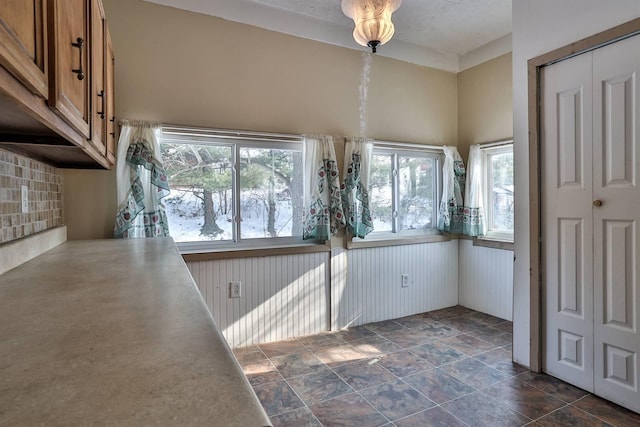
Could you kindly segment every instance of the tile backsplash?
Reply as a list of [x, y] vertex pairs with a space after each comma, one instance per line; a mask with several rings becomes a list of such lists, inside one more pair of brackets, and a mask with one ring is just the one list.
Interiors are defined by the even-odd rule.
[[[63, 225], [63, 179], [61, 171], [54, 167], [32, 159], [0, 149], [0, 244], [25, 237], [45, 230]], [[24, 185], [28, 187], [28, 213], [22, 213], [21, 200], [21, 187]]]

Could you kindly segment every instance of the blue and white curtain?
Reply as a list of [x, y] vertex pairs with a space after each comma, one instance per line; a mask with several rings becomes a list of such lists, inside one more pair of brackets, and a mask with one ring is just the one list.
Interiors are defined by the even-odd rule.
[[464, 209], [463, 198], [465, 183], [465, 170], [463, 161], [455, 146], [443, 146], [445, 160], [443, 166], [443, 186], [442, 197], [439, 209], [439, 213], [437, 229], [449, 233], [462, 233], [463, 229]]
[[120, 120], [121, 132], [118, 144], [116, 170], [118, 210], [115, 220], [114, 238], [138, 238], [168, 236], [169, 232], [167, 219], [162, 199], [168, 195], [170, 190], [160, 156], [161, 125], [157, 123]]
[[373, 223], [371, 215], [368, 189], [369, 183], [370, 168], [373, 154], [373, 140], [366, 138], [351, 138], [346, 141], [345, 149], [344, 172], [345, 176], [341, 187], [342, 199], [342, 203], [346, 220], [346, 229], [352, 236], [356, 237], [363, 238], [373, 230]]
[[303, 144], [304, 170], [305, 175], [304, 184], [304, 203], [303, 236], [304, 240], [314, 239], [320, 241], [327, 241], [345, 225], [345, 216], [342, 208], [339, 173], [332, 136], [323, 136], [309, 135], [304, 138]]
[[468, 167], [467, 182], [465, 192], [464, 204], [463, 233], [470, 236], [480, 236], [485, 234], [485, 225], [483, 199], [483, 185], [482, 158], [479, 145], [475, 144], [470, 147]]

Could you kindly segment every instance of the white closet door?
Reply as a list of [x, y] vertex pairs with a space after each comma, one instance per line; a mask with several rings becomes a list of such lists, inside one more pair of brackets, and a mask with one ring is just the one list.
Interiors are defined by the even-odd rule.
[[640, 336], [640, 288], [639, 284], [640, 240], [640, 186], [638, 173], [640, 169], [640, 91], [638, 77], [640, 70], [640, 36], [636, 36], [593, 51], [593, 107], [594, 199], [602, 202], [601, 206], [593, 208], [594, 232], [594, 335], [595, 393], [632, 409], [640, 412], [639, 372]]
[[592, 54], [585, 54], [545, 67], [542, 77], [542, 88], [543, 98], [542, 113], [543, 123], [541, 135], [542, 210], [541, 214], [543, 239], [542, 246], [543, 295], [544, 307], [543, 325], [545, 344], [543, 356], [543, 368], [550, 374], [589, 391], [593, 391], [593, 310], [592, 173]]

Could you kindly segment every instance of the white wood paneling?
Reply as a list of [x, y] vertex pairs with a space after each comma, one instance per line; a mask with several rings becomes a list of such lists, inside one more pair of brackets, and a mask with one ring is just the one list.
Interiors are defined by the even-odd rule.
[[[314, 253], [308, 254], [195, 262], [188, 262], [187, 265], [217, 324], [231, 347], [237, 347], [281, 340], [296, 336], [308, 335], [328, 330], [329, 326], [328, 297], [328, 270], [329, 257], [328, 253]], [[242, 289], [241, 298], [229, 298], [229, 285], [230, 281], [240, 281]]]
[[[338, 267], [347, 272], [346, 280], [341, 286], [333, 286], [331, 299], [334, 316], [334, 327], [341, 328], [394, 318], [456, 305], [458, 301], [458, 244], [456, 240], [445, 242], [348, 250], [345, 258], [340, 254], [334, 257], [332, 268]], [[401, 287], [401, 274], [409, 274], [409, 286], [405, 288]], [[332, 271], [332, 276], [336, 275], [337, 271]]]
[[489, 314], [507, 320], [512, 320], [513, 282], [513, 251], [476, 246], [469, 240], [459, 239], [459, 303], [463, 306]]

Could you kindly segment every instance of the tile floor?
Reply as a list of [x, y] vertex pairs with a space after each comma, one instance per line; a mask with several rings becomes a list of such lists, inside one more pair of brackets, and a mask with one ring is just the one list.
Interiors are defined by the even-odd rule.
[[355, 327], [351, 329], [233, 350], [256, 393], [275, 426], [395, 426], [400, 427], [423, 426], [640, 426], [640, 416], [549, 376], [530, 372], [511, 362], [512, 326], [510, 322], [462, 307], [458, 306], [427, 313]]

